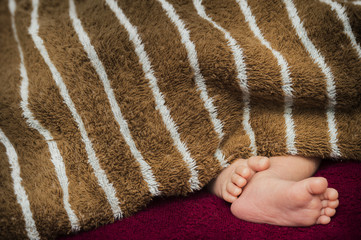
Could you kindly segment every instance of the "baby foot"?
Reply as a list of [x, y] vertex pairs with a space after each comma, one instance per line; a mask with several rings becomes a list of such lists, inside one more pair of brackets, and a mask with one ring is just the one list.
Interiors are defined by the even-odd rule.
[[260, 172], [257, 177], [257, 173], [238, 199], [232, 203], [231, 208], [232, 213], [239, 218], [248, 221], [260, 223], [265, 223], [283, 226], [308, 226], [316, 224], [327, 224], [331, 221], [331, 217], [335, 214], [338, 203], [338, 193], [335, 189], [326, 187], [328, 184], [326, 179], [321, 177], [316, 177], [308, 178], [299, 182], [286, 180], [265, 172]]
[[270, 165], [270, 160], [266, 157], [262, 157], [256, 156], [248, 159], [240, 159], [235, 161], [221, 172], [210, 186], [211, 192], [221, 198], [230, 203], [234, 202], [241, 193], [242, 189], [256, 172], [266, 170]]

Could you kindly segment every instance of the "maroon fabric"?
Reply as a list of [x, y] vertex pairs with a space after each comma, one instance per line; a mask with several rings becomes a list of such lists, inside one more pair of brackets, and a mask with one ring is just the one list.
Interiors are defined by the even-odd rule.
[[230, 205], [203, 190], [188, 197], [180, 198], [157, 199], [145, 210], [131, 217], [97, 229], [92, 231], [80, 233], [76, 235], [65, 237], [61, 240], [102, 239], [345, 239], [361, 239], [361, 163], [323, 163], [315, 175], [327, 177], [330, 186], [336, 188], [339, 192], [340, 204], [335, 215], [330, 224], [301, 228], [283, 227], [245, 222], [234, 217], [229, 210]]

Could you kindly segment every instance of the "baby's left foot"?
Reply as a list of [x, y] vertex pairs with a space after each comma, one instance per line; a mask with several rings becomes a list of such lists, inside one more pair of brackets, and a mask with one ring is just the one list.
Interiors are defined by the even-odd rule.
[[266, 170], [270, 165], [270, 160], [266, 157], [262, 157], [257, 156], [247, 159], [239, 159], [232, 163], [231, 165], [224, 169], [221, 172], [210, 186], [211, 192], [221, 198], [230, 203], [234, 202], [241, 193], [243, 188], [255, 173], [256, 172]]

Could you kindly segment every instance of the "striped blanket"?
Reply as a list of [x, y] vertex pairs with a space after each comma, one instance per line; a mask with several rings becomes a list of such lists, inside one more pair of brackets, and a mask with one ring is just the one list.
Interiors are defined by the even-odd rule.
[[361, 1], [352, 2], [328, 0], [146, 0], [94, 0], [89, 1], [71, 0], [2, 0], [0, 6], [0, 182], [0, 239], [27, 238], [54, 238], [59, 235], [93, 228], [133, 214], [157, 196], [183, 195], [200, 189], [236, 158], [257, 155], [271, 156], [288, 154], [337, 159], [361, 159]]

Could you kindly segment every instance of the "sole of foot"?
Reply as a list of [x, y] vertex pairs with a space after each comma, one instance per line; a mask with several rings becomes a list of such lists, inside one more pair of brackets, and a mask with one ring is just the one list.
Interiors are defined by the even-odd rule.
[[338, 203], [338, 193], [335, 189], [326, 187], [328, 184], [326, 179], [321, 177], [312, 177], [298, 182], [286, 180], [270, 175], [265, 172], [260, 172], [255, 175], [250, 183], [244, 189], [241, 196], [231, 204], [231, 212], [237, 217], [247, 221], [259, 223], [265, 223], [283, 226], [310, 226], [316, 224], [327, 224], [331, 221], [331, 217], [335, 214]]

